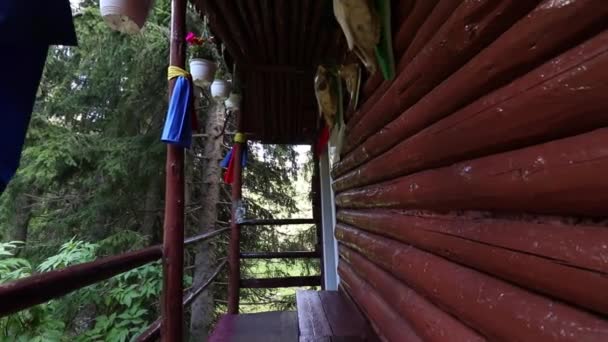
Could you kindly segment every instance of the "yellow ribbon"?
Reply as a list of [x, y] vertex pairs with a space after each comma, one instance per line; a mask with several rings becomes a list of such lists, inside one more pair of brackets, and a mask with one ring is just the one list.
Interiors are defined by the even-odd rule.
[[234, 137], [234, 141], [237, 143], [245, 143], [247, 140], [247, 138], [245, 134], [243, 133], [237, 132]]
[[182, 76], [186, 78], [190, 77], [190, 73], [183, 69], [177, 66], [169, 66], [168, 69], [168, 80], [170, 80], [174, 78]]

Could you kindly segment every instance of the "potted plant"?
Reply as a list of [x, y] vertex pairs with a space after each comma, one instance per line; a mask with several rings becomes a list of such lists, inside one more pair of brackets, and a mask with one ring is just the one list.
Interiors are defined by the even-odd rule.
[[219, 99], [226, 99], [230, 92], [230, 85], [226, 79], [226, 72], [223, 66], [220, 66], [216, 72], [214, 81], [211, 85], [211, 93], [212, 97]]
[[100, 0], [100, 11], [103, 18], [110, 28], [124, 33], [133, 34], [138, 33], [145, 23], [149, 12], [153, 4], [153, 0]]
[[228, 110], [236, 110], [240, 109], [241, 101], [242, 101], [242, 97], [238, 88], [239, 87], [234, 87], [229, 96], [225, 101], [225, 105]]
[[192, 31], [186, 36], [186, 40], [189, 45], [189, 52], [191, 56], [190, 64], [190, 71], [194, 84], [200, 87], [207, 87], [213, 80], [214, 74], [217, 68], [215, 61], [215, 54], [213, 48], [213, 39], [211, 38], [206, 40], [201, 37], [196, 36]]

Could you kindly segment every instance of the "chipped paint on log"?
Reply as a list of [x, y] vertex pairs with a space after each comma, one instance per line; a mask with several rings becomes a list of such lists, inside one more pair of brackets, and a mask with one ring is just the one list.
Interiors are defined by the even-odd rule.
[[[396, 35], [394, 35], [394, 52], [395, 56], [400, 56], [404, 54], [417, 33], [420, 27], [425, 21], [427, 17], [437, 2], [437, 0], [428, 0], [424, 1], [415, 1], [410, 14], [406, 20], [402, 21], [399, 29]], [[393, 82], [389, 81], [384, 82], [381, 73], [377, 71], [365, 84], [361, 92], [361, 96], [364, 101], [363, 105], [360, 110], [356, 112], [347, 124], [347, 130], [350, 130], [363, 116], [367, 111], [376, 101], [389, 86]], [[397, 72], [401, 72], [407, 64], [400, 61], [397, 68]], [[374, 98], [370, 98], [373, 94]]]
[[608, 172], [608, 127], [585, 134], [523, 149], [490, 156], [438, 169], [430, 170], [382, 183], [343, 192], [336, 196], [337, 206], [345, 208], [366, 208], [377, 207], [440, 210], [489, 210], [600, 216], [605, 216], [608, 199], [608, 180], [605, 176]]
[[[334, 179], [355, 167], [378, 155], [424, 128], [481, 96], [521, 75], [540, 63], [589, 36], [589, 32], [595, 32], [606, 25], [608, 9], [603, 0], [585, 0], [571, 1], [565, 6], [547, 8], [550, 0], [546, 0], [528, 15], [517, 23], [463, 67], [434, 89], [429, 94], [355, 149], [333, 168]], [[600, 49], [608, 44], [605, 34], [592, 39], [598, 43], [588, 43], [569, 52], [561, 59], [575, 63], [583, 61], [598, 51], [589, 48]], [[533, 78], [537, 77], [537, 82], [550, 79], [561, 69], [554, 68], [557, 59], [546, 64], [546, 66], [518, 81], [519, 84], [533, 83]], [[510, 90], [520, 90], [515, 87], [509, 87]], [[560, 26], [559, 30], [553, 29]]]
[[559, 341], [600, 341], [608, 339], [608, 322], [597, 316], [534, 293], [432, 254], [378, 235], [363, 232], [339, 223], [336, 228], [336, 236], [342, 243], [360, 253], [368, 259], [397, 277], [417, 292], [479, 331], [491, 340]]
[[376, 102], [371, 110], [367, 112], [349, 132], [344, 144], [344, 152], [349, 152], [366, 138], [391, 121], [402, 111], [416, 102], [452, 73], [462, 66], [466, 62], [535, 6], [538, 0], [527, 1], [511, 0], [482, 0], [463, 2], [433, 38], [397, 78], [381, 99]]
[[391, 304], [399, 314], [411, 324], [417, 334], [425, 341], [445, 341], [449, 339], [453, 341], [485, 341], [483, 337], [450, 315], [446, 313], [397, 279], [375, 265], [353, 250], [342, 245], [340, 249], [341, 260], [347, 262], [359, 277], [364, 278], [377, 292], [384, 301]]
[[355, 274], [351, 267], [344, 263], [339, 263], [338, 272], [341, 278], [341, 282], [347, 284], [347, 289], [351, 295], [362, 308], [368, 318], [372, 321], [374, 329], [378, 335], [384, 337], [383, 340], [388, 341], [406, 341], [411, 342], [422, 341], [419, 336], [415, 333], [410, 324], [396, 313], [388, 303], [384, 301], [376, 291], [366, 282]]
[[338, 213], [338, 218], [341, 222], [412, 245], [421, 249], [510, 281], [525, 287], [557, 297], [574, 304], [579, 305], [603, 314], [608, 314], [608, 298], [604, 291], [608, 286], [608, 230], [604, 227], [563, 226], [522, 223], [497, 220], [477, 220], [449, 217], [423, 217], [402, 214], [398, 211], [374, 210], [372, 211], [342, 211]]
[[555, 59], [523, 78], [479, 100], [454, 114], [443, 119], [399, 144], [355, 170], [336, 180], [335, 188], [339, 191], [426, 169], [448, 165], [454, 162], [523, 147], [549, 140], [580, 133], [608, 125], [608, 101], [604, 100], [608, 85], [605, 81], [608, 77], [608, 31], [588, 43]]

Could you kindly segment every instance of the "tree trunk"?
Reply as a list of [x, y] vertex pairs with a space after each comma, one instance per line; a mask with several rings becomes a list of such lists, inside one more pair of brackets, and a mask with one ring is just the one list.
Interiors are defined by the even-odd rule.
[[[217, 207], [220, 197], [221, 177], [222, 171], [219, 163], [222, 158], [222, 138], [214, 139], [221, 131], [225, 116], [225, 108], [219, 104], [214, 104], [210, 109], [206, 118], [205, 127], [205, 132], [208, 136], [204, 141], [202, 164], [202, 183], [200, 199], [200, 210], [198, 232], [201, 233], [214, 230], [218, 214]], [[193, 304], [191, 310], [190, 341], [207, 341], [210, 325], [213, 319], [214, 303], [211, 289], [204, 291]], [[193, 289], [208, 280], [215, 265], [215, 259], [212, 246], [207, 240], [198, 244], [193, 248], [196, 250]]]
[[[14, 204], [15, 212], [9, 226], [13, 227], [11, 231], [9, 241], [21, 241], [25, 243], [27, 242], [28, 228], [32, 212], [32, 206], [34, 202], [31, 197], [22, 192], [16, 195]], [[17, 256], [23, 248], [22, 247], [15, 251]], [[24, 243], [23, 247], [25, 247]]]
[[159, 173], [151, 178], [147, 188], [144, 206], [144, 212], [142, 220], [142, 225], [140, 230], [146, 237], [147, 244], [152, 245], [161, 242], [160, 235], [161, 237], [161, 230], [159, 216], [162, 209], [161, 192], [161, 185], [160, 181], [162, 175]]

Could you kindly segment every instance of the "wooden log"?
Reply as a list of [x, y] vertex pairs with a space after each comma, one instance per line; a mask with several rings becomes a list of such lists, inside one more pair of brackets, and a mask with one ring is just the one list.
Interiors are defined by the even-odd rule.
[[423, 341], [414, 331], [408, 321], [399, 316], [380, 296], [369, 284], [359, 277], [349, 265], [343, 262], [339, 262], [338, 271], [341, 278], [341, 282], [354, 299], [360, 306], [366, 314], [378, 336], [381, 336], [383, 341]]
[[109, 278], [159, 259], [163, 256], [161, 246], [154, 246], [148, 248], [105, 258], [48, 272], [36, 274], [32, 276], [0, 285], [0, 317], [13, 313], [67, 294], [76, 290]]
[[344, 152], [349, 152], [367, 138], [392, 120], [403, 111], [415, 103], [447, 77], [463, 65], [514, 23], [532, 9], [540, 1], [496, 0], [465, 1], [458, 7], [433, 38], [397, 78], [380, 100], [367, 112], [349, 132], [344, 144]]
[[[408, 24], [402, 28], [416, 33], [413, 39], [409, 36], [407, 37], [412, 41], [401, 54], [398, 50], [396, 56], [400, 56], [397, 68], [397, 74], [400, 74], [427, 43], [450, 16], [455, 8], [463, 2], [459, 0], [446, 0], [438, 2], [435, 7], [434, 1], [419, 1], [414, 9], [418, 11], [415, 18], [425, 19], [421, 22], [415, 22], [416, 26], [413, 30]], [[381, 74], [377, 73], [367, 82], [366, 87], [373, 87], [373, 93], [364, 104], [359, 116], [363, 116], [382, 96], [390, 86], [393, 81], [386, 81], [382, 82]], [[352, 129], [355, 123], [349, 123], [348, 130]], [[427, 16], [421, 18], [421, 14]]]
[[460, 163], [449, 167], [426, 171], [367, 187], [347, 191], [335, 196], [338, 207], [349, 208], [379, 207], [438, 210], [496, 210], [501, 211], [600, 216], [606, 216], [606, 203], [608, 199], [608, 180], [605, 176], [608, 171], [608, 129], [600, 129], [589, 133], [523, 149]]
[[[422, 24], [438, 2], [440, 0], [420, 1], [411, 0], [407, 1], [397, 1], [398, 13], [392, 17], [393, 31], [393, 52], [396, 60], [399, 61], [401, 56], [404, 54], [413, 40]], [[380, 72], [375, 72], [363, 86], [361, 95], [364, 100], [376, 92], [377, 87], [383, 82], [383, 78]]]
[[296, 276], [294, 277], [266, 278], [252, 279], [242, 279], [240, 282], [240, 287], [245, 288], [274, 288], [289, 287], [312, 286], [321, 286], [321, 276]]
[[[533, 68], [540, 63], [581, 41], [605, 25], [608, 9], [603, 0], [583, 0], [573, 1], [564, 6], [550, 6], [552, 0], [545, 0], [527, 16], [516, 24], [449, 78], [434, 89], [424, 98], [404, 112], [396, 119], [380, 130], [378, 134], [370, 136], [365, 142], [346, 156], [334, 168], [333, 174], [334, 179], [355, 167], [380, 154], [431, 124], [485, 94]], [[517, 82], [522, 85], [535, 79], [542, 81], [548, 80], [561, 70], [554, 67], [556, 59]], [[585, 50], [586, 45], [575, 49], [565, 55], [565, 60], [576, 62], [575, 56], [582, 61], [591, 53]], [[606, 40], [596, 46], [606, 45]], [[519, 90], [510, 86], [511, 91]], [[503, 92], [504, 99], [509, 96]]]
[[398, 314], [410, 323], [417, 335], [425, 341], [445, 341], [449, 339], [453, 341], [484, 341], [485, 339], [473, 330], [440, 309], [400, 281], [385, 271], [379, 268], [358, 253], [351, 249], [341, 245], [339, 253], [360, 278], [365, 278], [367, 283], [371, 285], [385, 302], [395, 309]]
[[[397, 61], [405, 53], [406, 49], [414, 38], [420, 27], [425, 21], [436, 4], [438, 0], [430, 0], [420, 1], [415, 1], [407, 18], [402, 22], [398, 31], [393, 40], [394, 51]], [[384, 81], [380, 72], [377, 72], [366, 82], [361, 91], [361, 97], [363, 105], [360, 110], [356, 112], [347, 124], [347, 131], [353, 128], [354, 126], [384, 92], [390, 85], [393, 81]], [[398, 62], [397, 73], [401, 72], [404, 67], [407, 63]], [[372, 94], [374, 98], [371, 98]]]
[[402, 212], [378, 210], [379, 211], [342, 211], [337, 215], [341, 221], [373, 233], [380, 234], [414, 246], [421, 249], [496, 276], [522, 286], [604, 314], [608, 314], [608, 297], [603, 289], [608, 288], [608, 230], [603, 227], [572, 226], [548, 224], [538, 224], [500, 220], [476, 220], [446, 216], [428, 217], [413, 216]]
[[338, 223], [336, 230], [336, 236], [342, 243], [362, 254], [368, 259], [403, 281], [414, 290], [445, 310], [473, 327], [491, 340], [551, 341], [555, 340], [572, 341], [600, 341], [608, 339], [608, 321], [591, 314], [523, 289], [506, 282], [410, 246], [377, 235], [364, 232]]

